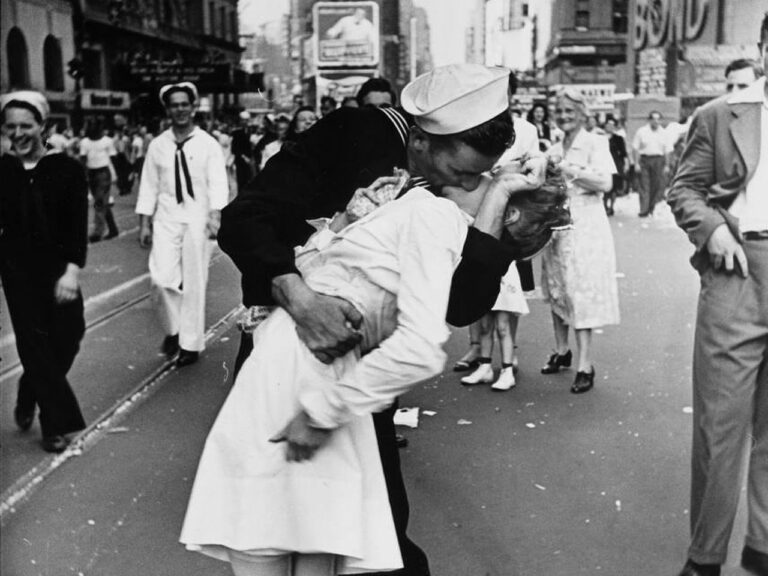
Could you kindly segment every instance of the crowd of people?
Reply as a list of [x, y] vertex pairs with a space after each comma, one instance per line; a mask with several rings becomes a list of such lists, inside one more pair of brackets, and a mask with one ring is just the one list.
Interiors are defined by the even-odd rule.
[[[518, 382], [518, 319], [528, 313], [526, 297], [536, 285], [530, 259], [541, 257], [540, 290], [551, 311], [555, 348], [540, 370], [547, 375], [575, 365], [571, 393], [583, 394], [595, 388], [593, 330], [620, 322], [615, 249], [610, 223], [616, 195], [627, 194], [635, 170], [640, 196], [640, 218], [649, 217], [664, 197], [697, 250], [692, 262], [703, 275], [694, 356], [694, 424], [691, 547], [681, 576], [718, 576], [726, 554], [738, 498], [745, 444], [750, 438], [748, 530], [741, 564], [755, 576], [768, 575], [768, 367], [766, 359], [768, 244], [768, 88], [763, 79], [744, 80], [746, 67], [733, 66], [725, 73], [734, 92], [697, 111], [689, 122], [663, 127], [661, 113], [654, 110], [629, 143], [618, 117], [597, 118], [580, 92], [570, 87], [522, 115], [515, 105], [516, 78], [508, 70], [471, 64], [441, 66], [409, 83], [398, 97], [384, 78], [367, 81], [354, 98], [341, 103], [324, 96], [319, 109], [300, 105], [291, 116], [253, 118], [243, 111], [237, 124], [196, 125], [197, 87], [189, 81], [165, 86], [157, 94], [168, 115], [158, 134], [120, 124], [109, 134], [95, 121], [78, 137], [48, 127], [49, 107], [43, 95], [27, 90], [2, 96], [4, 146], [0, 170], [5, 185], [0, 200], [0, 271], [23, 368], [13, 417], [21, 430], [30, 430], [38, 408], [45, 451], [61, 452], [85, 423], [67, 377], [85, 330], [78, 274], [85, 264], [87, 244], [118, 236], [110, 195], [136, 193], [140, 244], [149, 250], [149, 269], [165, 353], [180, 368], [198, 361], [204, 346], [204, 315], [209, 261], [214, 240], [240, 269], [245, 307], [233, 386], [207, 438], [180, 537], [187, 548], [230, 562], [235, 576], [334, 576], [341, 573], [376, 572], [429, 576], [428, 556], [406, 535], [409, 511], [392, 420], [399, 395], [444, 369], [449, 325], [468, 328], [470, 349], [454, 366], [464, 385], [509, 392]], [[761, 27], [762, 68], [768, 68], [768, 14]], [[502, 360], [498, 378], [492, 367], [493, 340], [498, 340]], [[88, 193], [93, 199], [94, 225], [88, 230]], [[574, 331], [575, 355], [568, 345]]]

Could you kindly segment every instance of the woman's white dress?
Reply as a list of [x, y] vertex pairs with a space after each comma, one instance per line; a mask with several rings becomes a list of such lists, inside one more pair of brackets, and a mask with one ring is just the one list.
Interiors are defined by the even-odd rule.
[[[602, 193], [584, 188], [573, 183], [567, 185], [573, 227], [553, 232], [552, 240], [542, 253], [542, 293], [556, 314], [575, 329], [587, 329], [619, 323], [620, 319], [614, 243], [609, 221], [602, 202]], [[603, 136], [590, 133], [583, 129], [576, 135], [568, 152], [564, 153], [562, 143], [555, 144], [548, 151], [549, 157], [559, 157], [568, 162], [585, 167], [589, 170], [606, 174], [615, 174], [615, 165], [609, 151], [608, 139]]]
[[491, 310], [494, 311], [502, 311], [520, 315], [527, 315], [530, 311], [522, 288], [520, 279], [515, 262], [512, 262], [501, 281], [499, 295]]
[[[180, 541], [188, 547], [226, 561], [228, 548], [264, 555], [293, 551], [330, 553], [343, 557], [341, 574], [399, 569], [402, 565], [370, 413], [384, 408], [410, 386], [441, 371], [447, 358], [441, 347], [450, 335], [445, 321], [451, 278], [460, 258], [469, 218], [453, 203], [416, 188], [402, 198], [381, 207], [335, 236], [327, 232], [315, 235], [296, 259], [306, 283], [316, 291], [349, 300], [363, 315], [363, 342], [360, 348], [328, 365], [318, 362], [298, 338], [293, 320], [278, 308], [254, 332], [254, 350], [247, 359], [207, 438], [188, 506]], [[302, 409], [323, 427], [339, 426], [311, 460], [300, 463], [285, 462], [285, 444], [268, 442]]]

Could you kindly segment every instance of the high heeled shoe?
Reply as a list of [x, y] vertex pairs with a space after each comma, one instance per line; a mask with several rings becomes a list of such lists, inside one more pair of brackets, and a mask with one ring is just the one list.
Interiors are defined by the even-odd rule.
[[557, 373], [561, 367], [570, 367], [572, 362], [572, 353], [570, 349], [564, 354], [560, 354], [556, 352], [550, 356], [546, 364], [541, 370], [541, 374], [550, 374]]
[[459, 360], [454, 364], [453, 369], [454, 372], [463, 372], [475, 370], [479, 367], [480, 363], [478, 359], [468, 361], [464, 360]]
[[571, 387], [570, 391], [575, 394], [579, 394], [587, 392], [593, 388], [594, 385], [595, 371], [593, 366], [590, 372], [578, 371], [575, 379]]

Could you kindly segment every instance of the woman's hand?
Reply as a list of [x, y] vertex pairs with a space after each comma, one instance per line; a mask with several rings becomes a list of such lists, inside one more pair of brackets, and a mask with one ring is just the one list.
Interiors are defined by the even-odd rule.
[[57, 304], [65, 304], [75, 300], [79, 292], [79, 283], [78, 278], [79, 268], [73, 263], [68, 264], [65, 272], [58, 280], [54, 288], [54, 297]]
[[303, 410], [293, 418], [283, 430], [269, 440], [274, 443], [287, 442], [286, 460], [290, 462], [299, 462], [311, 459], [317, 450], [327, 442], [333, 430], [322, 429], [311, 426], [310, 418]]

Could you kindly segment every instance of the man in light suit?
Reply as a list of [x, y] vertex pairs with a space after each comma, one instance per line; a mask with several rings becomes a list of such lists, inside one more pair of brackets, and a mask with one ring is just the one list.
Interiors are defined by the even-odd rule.
[[[745, 89], [722, 97], [696, 111], [668, 199], [679, 225], [697, 248], [691, 261], [702, 276], [694, 348], [693, 379], [694, 417], [690, 522], [692, 535], [687, 562], [680, 576], [718, 576], [725, 560], [743, 480], [744, 456], [748, 453], [748, 528], [740, 564], [750, 573], [759, 576], [768, 576], [768, 88], [763, 77]], [[763, 67], [768, 70], [768, 12], [761, 26], [760, 47]]]

